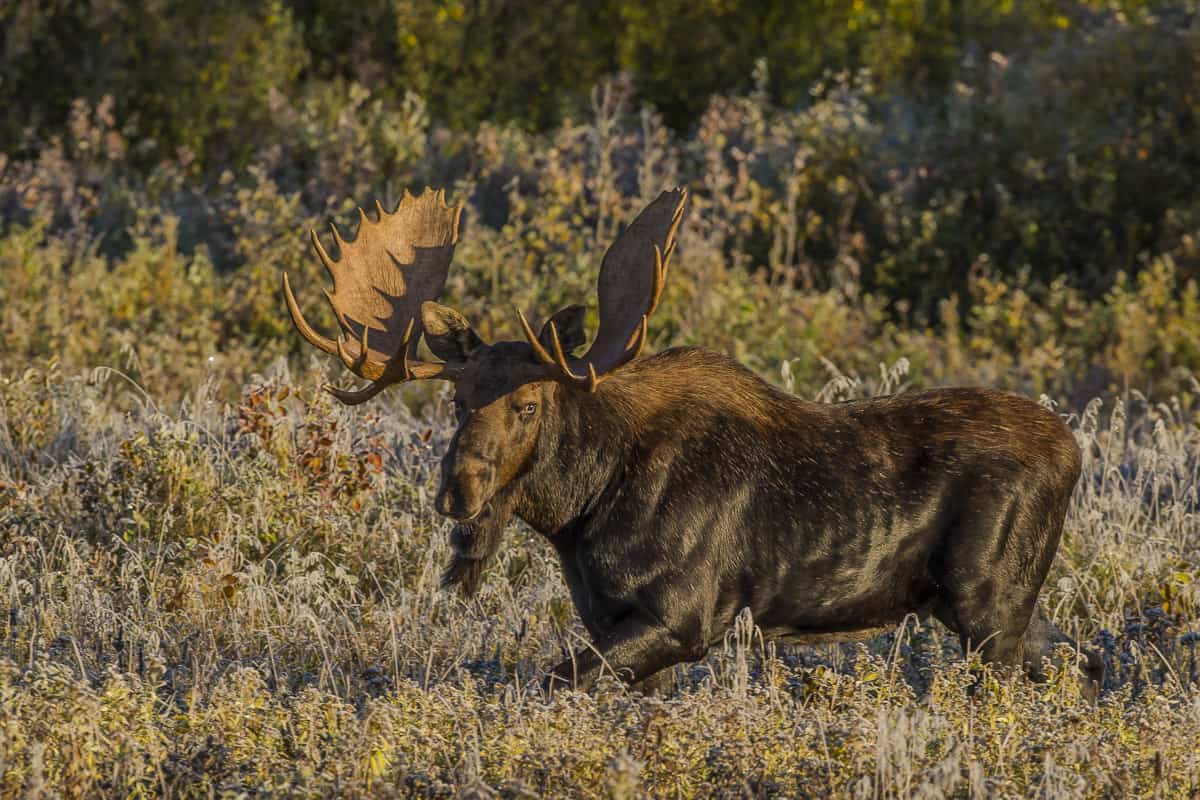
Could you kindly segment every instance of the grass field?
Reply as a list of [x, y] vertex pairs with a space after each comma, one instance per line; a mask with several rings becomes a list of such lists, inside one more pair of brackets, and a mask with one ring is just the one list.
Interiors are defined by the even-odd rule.
[[[711, 797], [1196, 797], [1200, 779], [1200, 432], [1182, 403], [1096, 403], [1068, 416], [1087, 455], [1062, 547], [1041, 599], [1057, 624], [1105, 653], [1109, 677], [1098, 706], [1083, 701], [1070, 674], [1039, 684], [988, 670], [978, 692], [966, 693], [972, 676], [952, 637], [936, 623], [916, 620], [867, 644], [794, 649], [767, 644], [745, 618], [720, 652], [678, 673], [673, 697], [643, 697], [610, 680], [591, 693], [540, 694], [538, 680], [582, 635], [550, 548], [525, 529], [514, 529], [476, 597], [467, 600], [438, 588], [449, 526], [430, 509], [439, 456], [452, 429], [446, 400], [434, 392], [414, 415], [395, 390], [365, 410], [342, 409], [316, 388], [327, 366], [314, 360], [301, 376], [279, 360], [232, 404], [214, 399], [215, 373], [171, 406], [159, 405], [119, 371], [72, 373], [51, 362], [0, 377], [0, 790], [4, 796], [224, 796]], [[824, 397], [872, 390], [845, 380], [825, 388]]]

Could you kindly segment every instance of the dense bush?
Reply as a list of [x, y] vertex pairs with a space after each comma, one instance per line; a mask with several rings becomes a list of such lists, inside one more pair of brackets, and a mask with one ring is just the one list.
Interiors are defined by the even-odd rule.
[[[542, 315], [567, 302], [589, 302], [602, 248], [643, 203], [667, 185], [691, 188], [691, 210], [666, 303], [652, 325], [653, 346], [695, 342], [733, 353], [764, 374], [776, 376], [783, 360], [803, 384], [819, 383], [831, 366], [862, 374], [907, 355], [914, 383], [983, 382], [1085, 400], [1105, 391], [1189, 392], [1200, 361], [1197, 275], [1200, 198], [1187, 179], [1200, 153], [1193, 131], [1200, 25], [1157, 30], [1110, 21], [1089, 35], [1083, 52], [1055, 46], [1024, 61], [991, 56], [939, 121], [883, 95], [868, 74], [828, 76], [801, 110], [780, 110], [763, 93], [713, 97], [691, 136], [674, 135], [654, 110], [636, 107], [628, 80], [600, 84], [590, 113], [542, 135], [488, 122], [469, 135], [438, 126], [418, 94], [390, 103], [355, 84], [296, 103], [273, 93], [271, 116], [292, 131], [288, 146], [263, 147], [245, 169], [226, 169], [210, 181], [194, 178], [188, 154], [143, 169], [131, 154], [139, 147], [108, 101], [74, 103], [65, 135], [31, 156], [0, 156], [0, 274], [7, 289], [0, 325], [6, 346], [0, 357], [10, 368], [55, 355], [67, 366], [118, 365], [161, 397], [212, 374], [231, 397], [255, 368], [280, 353], [303, 353], [277, 295], [281, 270], [292, 271], [309, 308], [324, 314], [317, 289], [322, 276], [302, 234], [327, 219], [352, 229], [354, 202], [394, 204], [402, 190], [433, 182], [468, 200], [470, 212], [448, 293], [490, 337], [514, 334], [512, 303]], [[1124, 107], [1089, 89], [1110, 72], [1125, 81]], [[1085, 81], [1079, 64], [1103, 73]]]
[[956, 79], [965, 59], [994, 51], [1013, 52], [1072, 36], [1103, 18], [1119, 14], [1137, 24], [1150, 12], [1179, 5], [1178, 0], [892, 0], [846, 3], [821, 0], [661, 0], [651, 3], [610, 0], [582, 3], [553, 0], [533, 4], [504, 0], [362, 0], [350, 4], [325, 0], [274, 0], [264, 3], [102, 0], [15, 0], [0, 7], [5, 48], [0, 59], [0, 103], [23, 111], [0, 121], [0, 145], [7, 149], [30, 135], [44, 141], [63, 126], [71, 103], [80, 96], [96, 104], [105, 93], [116, 96], [122, 119], [137, 117], [149, 151], [168, 156], [180, 145], [215, 157], [248, 156], [247, 146], [287, 141], [287, 128], [267, 116], [267, 94], [272, 88], [293, 100], [338, 81], [358, 83], [394, 101], [410, 89], [429, 99], [435, 116], [467, 128], [495, 119], [548, 129], [562, 116], [586, 107], [591, 88], [604, 76], [623, 70], [635, 76], [639, 99], [658, 107], [677, 130], [694, 124], [711, 94], [749, 91], [755, 62], [764, 58], [774, 66], [768, 89], [773, 101], [789, 106], [805, 101], [807, 87], [826, 70], [867, 67], [889, 88], [935, 100]]
[[[0, 92], [31, 107], [0, 158], [0, 273], [13, 288], [0, 321], [10, 364], [56, 352], [70, 364], [115, 363], [136, 352], [155, 390], [173, 391], [173, 378], [215, 356], [236, 384], [255, 359], [278, 352], [286, 332], [275, 291], [281, 268], [314, 276], [300, 232], [321, 221], [350, 219], [352, 206], [433, 182], [468, 198], [472, 211], [452, 290], [490, 333], [510, 330], [509, 301], [547, 314], [555, 302], [586, 300], [601, 246], [646, 197], [675, 182], [691, 187], [694, 213], [656, 343], [698, 342], [729, 350], [771, 373], [787, 357], [801, 376], [823, 374], [820, 358], [857, 370], [909, 353], [917, 381], [976, 380], [1086, 395], [1111, 388], [1184, 388], [1197, 363], [1196, 281], [1199, 271], [1200, 193], [1189, 178], [1200, 166], [1200, 19], [1191, 5], [1103, 11], [1054, 3], [888, 3], [888, 10], [816, 4], [807, 18], [752, 4], [687, 5], [656, 16], [622, 5], [554, 11], [553, 22], [591, 34], [625, 25], [621, 60], [604, 62], [578, 30], [576, 48], [552, 47], [552, 17], [516, 15], [504, 4], [363, 4], [343, 18], [319, 2], [293, 6], [220, 4], [195, 19], [190, 4], [164, 1], [150, 6], [23, 4], [6, 7], [9, 42]], [[544, 67], [591, 83], [612, 65], [633, 65], [632, 74], [595, 85], [584, 110], [540, 134], [497, 120], [459, 129], [503, 105], [528, 106], [550, 77], [537, 60], [551, 51], [567, 61]], [[639, 97], [663, 100], [652, 87], [671, 84], [692, 102], [720, 82], [708, 68], [751, 91], [709, 97], [688, 133], [677, 134]], [[427, 55], [400, 64], [378, 43], [393, 33]], [[63, 30], [77, 30], [79, 51], [100, 61], [78, 70], [61, 51]], [[505, 25], [517, 25], [530, 42], [517, 61], [505, 61]], [[710, 43], [709, 24], [751, 37], [727, 50]], [[572, 104], [559, 86], [552, 107], [529, 111], [546, 123]], [[805, 83], [826, 62], [871, 66]], [[754, 60], [724, 61], [753, 51], [755, 30], [774, 44]], [[177, 351], [170, 358], [146, 359], [155, 336]], [[469, 69], [441, 60], [463, 52], [480, 61]], [[808, 67], [788, 60], [795, 51], [814, 54]], [[536, 81], [509, 80], [499, 63]]]

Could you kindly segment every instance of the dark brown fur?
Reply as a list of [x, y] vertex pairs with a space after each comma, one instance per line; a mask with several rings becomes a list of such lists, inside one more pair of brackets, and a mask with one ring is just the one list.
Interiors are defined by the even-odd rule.
[[[985, 389], [942, 389], [839, 404], [815, 404], [784, 394], [726, 357], [698, 349], [676, 349], [627, 365], [591, 394], [550, 381], [523, 382], [522, 370], [536, 362], [524, 342], [474, 347], [456, 392], [463, 422], [446, 455], [437, 506], [444, 514], [481, 520], [486, 536], [472, 546], [490, 554], [500, 541], [493, 523], [511, 509], [555, 546], [577, 609], [605, 662], [633, 681], [642, 681], [680, 661], [696, 659], [722, 638], [744, 606], [769, 636], [798, 642], [858, 637], [897, 624], [910, 612], [933, 614], [991, 662], [1022, 662], [1036, 675], [1053, 642], [1068, 641], [1037, 609], [1036, 598], [1057, 548], [1067, 504], [1080, 472], [1080, 455], [1072, 434], [1054, 413], [1023, 397]], [[553, 676], [588, 686], [602, 668], [599, 656], [587, 649], [556, 668]], [[1099, 664], [1091, 661], [1088, 674], [1097, 679]]]

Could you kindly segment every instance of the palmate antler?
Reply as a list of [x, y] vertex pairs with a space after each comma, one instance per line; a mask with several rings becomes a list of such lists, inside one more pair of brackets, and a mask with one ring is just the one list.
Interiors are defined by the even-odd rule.
[[336, 355], [352, 373], [373, 383], [359, 392], [326, 387], [341, 402], [354, 405], [369, 400], [389, 385], [416, 379], [456, 379], [462, 365], [414, 361], [422, 330], [420, 304], [436, 298], [443, 289], [457, 239], [462, 203], [447, 207], [443, 192], [428, 188], [417, 198], [406, 191], [396, 211], [388, 214], [377, 201], [378, 220], [372, 221], [360, 207], [360, 227], [353, 242], [345, 242], [335, 226], [330, 227], [341, 254], [338, 260], [331, 259], [315, 231], [310, 232], [314, 250], [334, 280], [334, 291], [325, 290], [342, 332], [335, 341], [319, 333], [305, 319], [291, 289], [287, 273], [283, 273], [283, 286], [290, 317], [304, 338], [323, 351]]
[[521, 326], [536, 356], [546, 367], [548, 377], [594, 392], [613, 371], [639, 356], [646, 342], [648, 320], [660, 303], [670, 262], [676, 247], [676, 235], [683, 217], [687, 196], [686, 188], [664, 192], [641, 212], [610, 247], [604, 256], [598, 281], [599, 329], [595, 340], [582, 359], [570, 358], [565, 352], [553, 321], [549, 322], [550, 350], [541, 343], [523, 313], [518, 309]]

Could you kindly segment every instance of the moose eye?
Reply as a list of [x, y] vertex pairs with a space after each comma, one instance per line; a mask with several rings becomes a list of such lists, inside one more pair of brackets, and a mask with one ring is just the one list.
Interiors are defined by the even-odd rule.
[[522, 408], [521, 412], [521, 416], [526, 417], [530, 417], [536, 412], [537, 408], [537, 404], [534, 402], [529, 402]]

